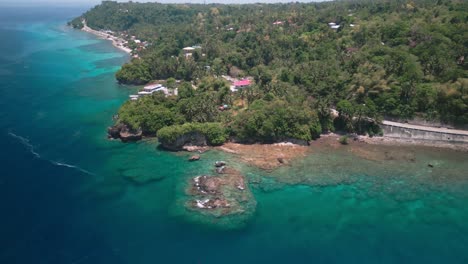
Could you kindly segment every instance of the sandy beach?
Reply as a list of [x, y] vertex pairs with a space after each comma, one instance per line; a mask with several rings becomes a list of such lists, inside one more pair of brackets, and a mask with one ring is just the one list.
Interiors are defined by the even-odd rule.
[[129, 54], [131, 54], [132, 50], [129, 48], [125, 47], [121, 44], [119, 43], [123, 43], [125, 40], [111, 35], [104, 32], [98, 31], [91, 28], [87, 26], [87, 25], [84, 21], [84, 25], [82, 29], [84, 31], [92, 34], [99, 37], [100, 38], [109, 40], [112, 42], [113, 46]]

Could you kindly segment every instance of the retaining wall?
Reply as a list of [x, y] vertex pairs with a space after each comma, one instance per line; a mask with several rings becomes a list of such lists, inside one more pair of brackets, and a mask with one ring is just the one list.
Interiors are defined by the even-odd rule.
[[420, 140], [437, 141], [455, 142], [462, 143], [468, 143], [468, 135], [446, 132], [431, 131], [413, 128], [401, 127], [393, 125], [381, 124], [382, 129], [385, 137], [395, 138], [410, 139]]

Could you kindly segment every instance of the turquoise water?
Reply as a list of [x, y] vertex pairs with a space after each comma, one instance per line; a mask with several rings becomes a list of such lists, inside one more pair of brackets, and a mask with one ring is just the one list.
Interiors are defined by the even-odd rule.
[[[2, 138], [0, 185], [0, 263], [316, 263], [468, 263], [468, 154], [423, 148], [382, 149], [396, 156], [383, 160], [364, 159], [346, 150], [318, 150], [306, 158], [268, 174], [240, 163], [234, 157], [213, 151], [206, 153], [200, 163], [187, 163], [188, 154], [162, 152], [152, 140], [128, 145], [106, 139], [106, 129], [119, 106], [135, 88], [120, 86], [115, 82], [114, 73], [128, 59], [127, 55], [113, 48], [108, 42], [64, 26], [66, 19], [82, 13], [77, 9], [29, 12], [11, 9], [8, 16], [0, 16], [0, 35], [5, 36], [0, 43], [0, 134]], [[186, 182], [190, 177], [210, 172], [212, 162], [221, 158], [229, 160], [247, 176], [256, 201], [253, 217], [228, 219], [220, 226], [219, 221], [202, 218], [184, 208]], [[435, 164], [434, 168], [427, 167], [427, 163]]]

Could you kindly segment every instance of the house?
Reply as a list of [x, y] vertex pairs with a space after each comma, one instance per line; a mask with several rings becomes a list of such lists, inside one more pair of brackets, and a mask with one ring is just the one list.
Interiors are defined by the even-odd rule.
[[244, 80], [240, 80], [233, 83], [233, 85], [237, 88], [243, 88], [247, 87], [251, 85], [251, 81], [247, 79], [242, 79]]
[[193, 47], [187, 47], [183, 48], [184, 53], [191, 53], [196, 49]]
[[182, 49], [184, 50], [183, 51], [186, 58], [191, 57], [193, 53], [195, 50], [195, 48], [193, 47], [186, 47]]
[[240, 89], [248, 87], [251, 85], [251, 81], [248, 79], [244, 79], [242, 80], [234, 81], [233, 84], [230, 89], [234, 92], [238, 91]]
[[155, 91], [164, 87], [160, 84], [156, 83], [153, 83], [148, 85], [143, 88], [144, 91], [148, 91], [150, 92]]
[[153, 92], [147, 91], [141, 91], [139, 92], [138, 93], [139, 96], [151, 95]]

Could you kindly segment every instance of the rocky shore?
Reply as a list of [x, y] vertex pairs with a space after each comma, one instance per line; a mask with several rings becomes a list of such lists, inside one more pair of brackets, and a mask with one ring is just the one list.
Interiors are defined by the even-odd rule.
[[309, 146], [298, 145], [288, 142], [269, 144], [242, 144], [229, 142], [220, 147], [216, 147], [216, 149], [236, 155], [240, 161], [264, 170], [270, 171], [282, 166], [289, 166], [294, 159], [306, 156], [311, 149]]
[[464, 143], [453, 143], [446, 141], [427, 140], [407, 139], [392, 138], [383, 136], [384, 137], [374, 137], [360, 136], [361, 140], [369, 144], [379, 145], [400, 146], [422, 146], [439, 148], [450, 149], [460, 151], [468, 152], [468, 144]]
[[123, 142], [133, 142], [141, 140], [143, 136], [141, 129], [137, 130], [133, 130], [131, 129], [127, 126], [123, 124], [119, 124], [108, 128], [108, 138], [113, 139], [119, 139]]
[[[161, 141], [161, 146], [167, 150], [195, 152], [200, 154], [212, 149], [219, 150], [228, 153], [233, 154], [239, 161], [261, 169], [267, 171], [272, 171], [280, 167], [290, 166], [293, 161], [298, 158], [305, 157], [310, 154], [320, 152], [320, 148], [336, 149], [341, 148], [345, 148], [357, 155], [361, 154], [370, 159], [386, 159], [377, 154], [375, 155], [366, 154], [367, 150], [366, 145], [407, 146], [435, 147], [467, 152], [468, 150], [468, 144], [423, 140], [384, 137], [373, 137], [354, 135], [348, 135], [348, 145], [342, 145], [339, 140], [343, 135], [333, 133], [322, 135], [319, 139], [312, 141], [307, 145], [301, 144], [295, 144], [291, 142], [286, 142], [271, 144], [245, 144], [230, 142], [225, 143], [221, 146], [213, 147], [208, 145], [205, 135], [195, 132], [193, 133], [185, 134], [173, 142], [169, 143]], [[134, 131], [122, 124], [118, 124], [108, 128], [108, 134], [109, 138], [122, 140], [124, 142], [129, 142], [141, 140], [143, 135], [141, 130]], [[193, 156], [192, 161], [201, 159]]]

